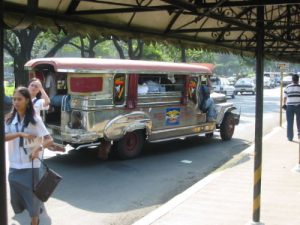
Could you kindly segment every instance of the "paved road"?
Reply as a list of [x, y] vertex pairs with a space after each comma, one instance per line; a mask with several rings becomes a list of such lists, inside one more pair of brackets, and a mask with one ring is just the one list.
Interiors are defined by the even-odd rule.
[[[81, 225], [128, 225], [170, 199], [204, 177], [250, 145], [254, 139], [255, 96], [245, 95], [239, 96], [231, 101], [242, 108], [241, 124], [236, 128], [233, 140], [223, 143], [217, 135], [211, 140], [200, 137], [154, 144], [147, 144], [143, 155], [137, 159], [126, 161], [121, 161], [114, 159], [104, 162], [96, 160], [95, 155], [91, 152], [77, 151], [71, 152], [67, 155], [60, 155], [47, 160], [49, 165], [60, 173], [65, 178], [53, 196], [46, 204], [46, 213], [42, 214], [43, 225], [60, 225], [64, 224]], [[279, 89], [265, 90], [264, 133], [268, 132], [274, 127], [278, 126], [279, 96]], [[14, 217], [16, 224], [27, 224], [27, 215], [24, 213]]]

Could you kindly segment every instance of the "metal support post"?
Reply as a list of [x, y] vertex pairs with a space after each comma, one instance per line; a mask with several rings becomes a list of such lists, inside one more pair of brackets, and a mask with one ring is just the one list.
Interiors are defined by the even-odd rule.
[[283, 115], [282, 111], [283, 112], [282, 108], [283, 104], [283, 69], [281, 65], [280, 70], [281, 77], [280, 88], [280, 127], [282, 127], [282, 113]]
[[4, 11], [3, 6], [3, 1], [0, 1], [0, 108], [1, 106], [0, 115], [0, 175], [1, 179], [0, 184], [0, 224], [3, 225], [7, 225], [8, 223], [7, 206], [7, 200], [6, 179], [6, 156], [5, 152], [4, 125], [4, 110], [3, 112], [4, 106], [4, 68], [3, 45], [4, 40], [3, 29], [4, 25], [3, 16]]
[[257, 22], [256, 26], [257, 32], [256, 38], [257, 40], [256, 46], [257, 44], [256, 51], [256, 81], [257, 87], [256, 85], [257, 90], [256, 97], [256, 105], [255, 128], [255, 145], [254, 168], [254, 182], [253, 205], [252, 224], [256, 224], [256, 225], [260, 224], [261, 194], [261, 183], [262, 161], [262, 146], [263, 124], [263, 82], [264, 60], [264, 6], [257, 6]]

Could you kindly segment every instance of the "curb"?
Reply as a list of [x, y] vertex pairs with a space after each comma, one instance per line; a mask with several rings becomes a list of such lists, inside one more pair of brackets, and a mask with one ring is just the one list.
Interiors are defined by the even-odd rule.
[[175, 208], [195, 193], [204, 187], [212, 181], [221, 175], [224, 171], [220, 172], [217, 172], [210, 175], [193, 185], [189, 188], [181, 193], [174, 197], [166, 203], [161, 206], [148, 214], [144, 217], [132, 224], [133, 225], [149, 225], [154, 222], [158, 219], [163, 216], [170, 211]]
[[[150, 225], [157, 220], [175, 208], [182, 203], [191, 196], [203, 188], [208, 184], [218, 177], [222, 175], [227, 169], [220, 171], [217, 169], [214, 171], [209, 175], [196, 183], [181, 193], [177, 195], [164, 204], [160, 206], [137, 221], [132, 224], [133, 225]], [[238, 154], [236, 157], [241, 158], [250, 154], [253, 154], [254, 150], [254, 144], [253, 144]], [[263, 138], [263, 140], [267, 140], [271, 138], [275, 133], [279, 132], [282, 128], [280, 127], [275, 127], [270, 133], [266, 134]], [[228, 163], [233, 160], [237, 160], [234, 157], [233, 159], [228, 161], [227, 163]]]

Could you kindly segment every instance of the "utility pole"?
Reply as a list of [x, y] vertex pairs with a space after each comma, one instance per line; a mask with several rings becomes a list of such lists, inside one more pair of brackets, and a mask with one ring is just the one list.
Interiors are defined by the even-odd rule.
[[1, 179], [0, 184], [0, 224], [3, 225], [7, 225], [8, 223], [7, 206], [7, 199], [6, 178], [6, 153], [5, 149], [4, 128], [4, 84], [3, 86], [4, 80], [4, 60], [3, 56], [4, 52], [3, 53], [4, 38], [3, 31], [4, 23], [4, 19], [3, 15], [4, 11], [3, 5], [3, 1], [0, 1], [0, 106], [2, 110], [0, 110], [0, 165], [0, 175]]

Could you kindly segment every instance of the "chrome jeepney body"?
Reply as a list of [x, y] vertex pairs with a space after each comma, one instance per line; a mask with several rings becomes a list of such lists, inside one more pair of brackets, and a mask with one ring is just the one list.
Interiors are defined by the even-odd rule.
[[[51, 70], [57, 77], [56, 82], [66, 84], [61, 99], [61, 105], [54, 107], [54, 113], [48, 111], [45, 121], [57, 144], [64, 145], [69, 144], [77, 148], [100, 145], [101, 140], [119, 143], [126, 135], [138, 131], [138, 137], [143, 136], [149, 143], [202, 134], [210, 134], [220, 127], [227, 112], [231, 112], [236, 108], [230, 103], [217, 104], [218, 117], [215, 121], [207, 122], [206, 113], [200, 111], [198, 105], [200, 97], [198, 93], [199, 86], [206, 82], [206, 77], [212, 74], [209, 66], [178, 63], [150, 62], [146, 61], [63, 58], [44, 58], [30, 61], [25, 65], [32, 77], [40, 73], [36, 71]], [[235, 122], [237, 125], [239, 117], [233, 113]]]

